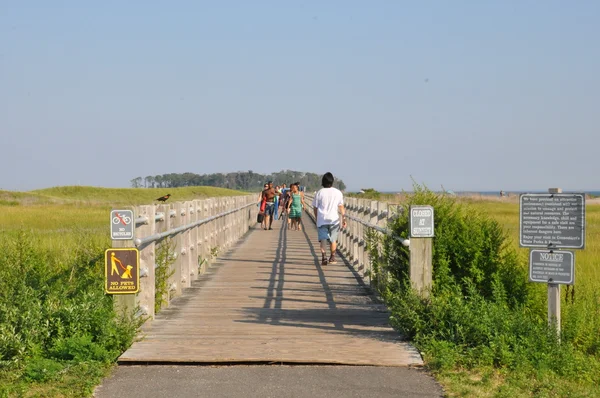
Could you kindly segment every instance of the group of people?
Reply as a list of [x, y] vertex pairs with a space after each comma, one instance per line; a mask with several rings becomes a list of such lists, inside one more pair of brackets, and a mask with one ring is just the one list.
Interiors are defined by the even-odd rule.
[[[347, 227], [342, 192], [333, 186], [334, 180], [332, 173], [328, 172], [322, 176], [322, 188], [315, 194], [312, 204], [318, 232], [318, 237], [322, 257], [321, 265], [336, 264], [337, 239], [340, 230]], [[268, 181], [260, 195], [260, 214], [265, 216], [262, 220], [261, 227], [266, 230], [272, 230], [272, 224], [278, 214], [287, 215], [288, 229], [302, 230], [301, 216], [305, 208], [304, 193], [300, 191], [299, 183], [292, 183], [289, 189], [285, 185], [273, 187], [272, 181]], [[327, 256], [327, 248], [329, 244], [330, 256]]]
[[262, 218], [261, 227], [266, 230], [272, 230], [272, 223], [280, 217], [283, 218], [287, 216], [288, 229], [302, 230], [301, 218], [302, 214], [305, 208], [304, 193], [300, 191], [300, 184], [297, 182], [291, 184], [288, 189], [285, 183], [281, 186], [272, 187], [274, 182], [270, 181], [265, 184], [259, 197], [260, 203], [260, 212], [263, 216]]

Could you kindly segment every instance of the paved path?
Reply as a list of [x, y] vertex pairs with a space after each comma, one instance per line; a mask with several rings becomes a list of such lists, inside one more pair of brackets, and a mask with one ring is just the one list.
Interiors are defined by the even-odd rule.
[[[388, 324], [389, 314], [384, 306], [376, 301], [350, 268], [340, 261], [337, 265], [321, 266], [315, 225], [306, 216], [305, 231], [288, 231], [280, 220], [274, 223], [274, 230], [254, 229], [235, 247], [225, 255], [168, 308], [163, 310], [144, 329], [144, 339], [136, 343], [120, 357], [115, 373], [98, 389], [98, 397], [139, 396], [165, 396], [159, 392], [169, 391], [171, 396], [302, 396], [347, 397], [363, 395], [369, 390], [371, 396], [440, 396], [441, 392], [436, 383], [422, 371], [411, 367], [422, 365], [422, 359], [414, 348], [402, 340]], [[245, 366], [256, 364], [357, 365], [364, 366]]]
[[438, 398], [443, 396], [443, 391], [435, 381], [424, 372], [416, 369], [398, 367], [348, 366], [247, 366], [243, 365], [218, 367], [200, 366], [126, 366], [117, 368], [115, 374], [104, 382], [96, 391], [95, 398], [129, 398], [134, 397], [157, 398], [171, 397], [176, 398], [188, 397], [233, 398], [241, 397], [246, 398], [372, 398]]

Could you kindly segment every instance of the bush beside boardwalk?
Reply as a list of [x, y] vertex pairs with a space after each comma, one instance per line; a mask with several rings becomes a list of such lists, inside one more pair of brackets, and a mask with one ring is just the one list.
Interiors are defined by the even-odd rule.
[[90, 392], [108, 367], [131, 343], [138, 325], [135, 320], [120, 318], [113, 311], [112, 298], [103, 292], [103, 248], [84, 245], [72, 253], [71, 261], [59, 264], [55, 263], [47, 251], [36, 246], [36, 239], [32, 234], [21, 233], [16, 238], [0, 242], [0, 358], [0, 396], [34, 395], [83, 396]]
[[[104, 295], [104, 250], [110, 246], [108, 221], [111, 207], [149, 203], [166, 192], [162, 189], [113, 189], [90, 187], [59, 187], [32, 192], [20, 192], [0, 191], [0, 310], [0, 397], [35, 396], [78, 397], [89, 396], [118, 357], [131, 343], [139, 324], [137, 320], [120, 318], [113, 311], [112, 296]], [[169, 190], [174, 201], [237, 194], [241, 192], [209, 187], [189, 187]]]
[[[435, 207], [436, 227], [433, 254], [433, 293], [429, 299], [420, 299], [408, 286], [408, 250], [394, 239], [384, 239], [384, 257], [382, 262], [374, 264], [374, 270], [385, 269], [392, 277], [384, 283], [381, 292], [392, 312], [391, 322], [398, 330], [411, 339], [422, 352], [428, 365], [452, 396], [600, 396], [600, 296], [597, 292], [599, 283], [596, 272], [589, 272], [600, 259], [597, 236], [600, 218], [600, 208], [588, 213], [588, 255], [594, 258], [577, 258], [576, 301], [563, 304], [563, 326], [560, 344], [547, 325], [546, 284], [528, 283], [528, 262], [525, 250], [519, 250], [513, 240], [514, 228], [507, 230], [494, 218], [495, 202], [468, 203], [457, 198], [433, 193], [426, 188], [416, 185], [413, 194], [407, 195], [402, 205], [407, 208], [412, 204], [429, 204]], [[397, 235], [408, 237], [408, 210], [389, 226]], [[510, 217], [515, 217], [518, 226], [518, 205], [512, 204]]]

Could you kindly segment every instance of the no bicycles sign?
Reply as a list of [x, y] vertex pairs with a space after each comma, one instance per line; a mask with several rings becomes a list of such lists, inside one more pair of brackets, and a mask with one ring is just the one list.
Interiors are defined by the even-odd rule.
[[111, 240], [130, 240], [134, 239], [134, 227], [133, 210], [113, 210], [110, 217], [111, 223]]

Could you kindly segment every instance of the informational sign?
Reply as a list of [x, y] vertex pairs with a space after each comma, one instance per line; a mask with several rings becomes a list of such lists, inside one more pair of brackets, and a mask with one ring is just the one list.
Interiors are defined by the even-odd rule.
[[110, 217], [111, 221], [111, 240], [130, 240], [134, 239], [134, 227], [135, 223], [133, 217], [133, 210], [113, 210]]
[[536, 250], [534, 249], [530, 251], [529, 280], [532, 282], [536, 282], [574, 285], [574, 252], [557, 250]]
[[432, 206], [410, 206], [410, 237], [415, 238], [419, 238], [434, 237], [434, 210]]
[[139, 290], [139, 251], [135, 248], [113, 248], [105, 250], [105, 292], [109, 294], [126, 294], [137, 293]]
[[558, 194], [521, 194], [520, 199], [520, 243], [521, 247], [542, 248], [584, 249], [585, 244], [585, 194]]

